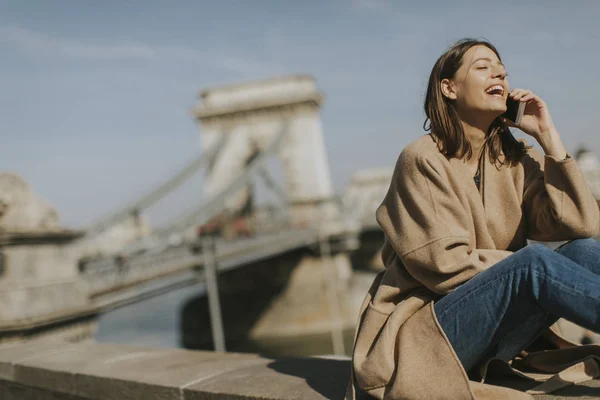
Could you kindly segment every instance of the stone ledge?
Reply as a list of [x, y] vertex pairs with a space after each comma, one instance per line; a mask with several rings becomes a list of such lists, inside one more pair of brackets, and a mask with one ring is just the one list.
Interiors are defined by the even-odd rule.
[[[343, 399], [349, 370], [349, 361], [344, 360], [317, 358], [291, 358], [271, 359], [252, 354], [221, 353], [89, 343], [79, 344], [67, 344], [55, 341], [35, 341], [21, 344], [0, 348], [0, 398], [8, 400], [28, 398], [33, 399], [67, 399], [76, 400], [99, 399], [157, 400], [246, 399]], [[537, 397], [539, 399], [591, 399], [600, 397], [600, 381], [596, 380], [583, 385], [566, 389], [557, 395]]]
[[9, 397], [10, 392], [21, 393], [25, 390], [47, 393], [48, 398], [157, 400], [180, 399], [321, 399], [343, 398], [349, 365], [347, 361], [311, 358], [301, 359], [270, 359], [251, 354], [221, 353], [99, 344], [66, 344], [54, 341], [40, 341], [0, 348], [0, 393], [8, 400], [22, 397]]
[[0, 246], [30, 245], [43, 244], [61, 244], [68, 243], [76, 239], [83, 237], [84, 233], [83, 231], [79, 231], [61, 228], [33, 230], [20, 230], [16, 229], [8, 230], [5, 228], [0, 228]]

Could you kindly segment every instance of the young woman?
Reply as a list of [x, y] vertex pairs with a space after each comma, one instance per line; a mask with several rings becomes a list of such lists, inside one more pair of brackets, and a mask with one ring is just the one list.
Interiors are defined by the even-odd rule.
[[[506, 367], [514, 371], [516, 358], [561, 317], [600, 333], [600, 245], [592, 237], [597, 234], [600, 221], [599, 208], [575, 161], [566, 151], [544, 101], [529, 90], [509, 88], [506, 70], [496, 49], [488, 42], [465, 39], [455, 44], [436, 61], [431, 73], [425, 100], [426, 128], [429, 133], [407, 146], [400, 154], [389, 190], [376, 215], [385, 236], [382, 255], [386, 269], [377, 276], [363, 304], [355, 341], [352, 376], [348, 397], [370, 397], [390, 399], [434, 399], [531, 398], [528, 394], [481, 383], [492, 358], [512, 363]], [[545, 155], [513, 137], [502, 114], [506, 111], [507, 96], [526, 104], [524, 116], [518, 128], [538, 142]], [[577, 348], [578, 352], [558, 350], [545, 354], [542, 367], [548, 372], [557, 372], [586, 355]], [[527, 239], [538, 241], [570, 241], [554, 251], [540, 244], [527, 244]], [[589, 352], [600, 355], [598, 346], [589, 346]]]

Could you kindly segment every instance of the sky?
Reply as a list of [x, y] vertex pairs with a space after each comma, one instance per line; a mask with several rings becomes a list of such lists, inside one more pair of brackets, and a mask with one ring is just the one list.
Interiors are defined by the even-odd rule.
[[[598, 109], [600, 50], [600, 1], [448, 1], [318, 0], [291, 1], [279, 0], [160, 1], [154, 0], [28, 0], [0, 1], [0, 172], [15, 172], [24, 178], [38, 194], [56, 207], [65, 226], [82, 228], [119, 209], [168, 177], [200, 151], [201, 128], [190, 111], [197, 104], [199, 91], [209, 87], [291, 74], [312, 74], [326, 98], [321, 115], [332, 180], [340, 193], [353, 173], [364, 168], [392, 167], [402, 148], [424, 134], [422, 105], [428, 76], [435, 60], [452, 42], [464, 37], [487, 38], [498, 48], [508, 72], [511, 86], [531, 89], [546, 101], [568, 151], [574, 151], [583, 144], [600, 154], [597, 118]], [[188, 183], [177, 197], [153, 211], [158, 219], [201, 201], [201, 177]]]

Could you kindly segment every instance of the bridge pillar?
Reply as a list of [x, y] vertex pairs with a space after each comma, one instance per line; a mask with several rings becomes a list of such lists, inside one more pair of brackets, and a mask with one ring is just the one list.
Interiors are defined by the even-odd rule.
[[[297, 249], [275, 257], [258, 261], [244, 267], [221, 273], [218, 277], [219, 292], [224, 332], [228, 351], [255, 352], [266, 354], [293, 355], [348, 353], [351, 349], [358, 309], [373, 278], [365, 284], [354, 279], [348, 255], [344, 252], [335, 251], [328, 254], [322, 246], [318, 249]], [[183, 347], [197, 349], [214, 349], [213, 334], [209, 328], [211, 319], [209, 299], [203, 295], [188, 301], [181, 311], [181, 343]]]
[[[292, 222], [299, 225], [310, 224], [335, 216], [338, 211], [333, 201], [334, 192], [331, 180], [319, 113], [323, 97], [316, 89], [314, 79], [310, 76], [291, 76], [269, 80], [206, 89], [201, 94], [201, 103], [194, 112], [202, 127], [202, 147], [208, 147], [215, 143], [221, 135], [228, 135], [228, 141], [208, 170], [204, 190], [207, 197], [213, 196], [227, 186], [244, 167], [246, 161], [256, 149], [265, 149], [279, 132], [284, 121], [288, 122], [289, 129], [279, 154], [283, 169], [284, 187], [288, 197]], [[251, 195], [247, 189], [228, 201], [226, 207], [231, 211], [240, 210]]]

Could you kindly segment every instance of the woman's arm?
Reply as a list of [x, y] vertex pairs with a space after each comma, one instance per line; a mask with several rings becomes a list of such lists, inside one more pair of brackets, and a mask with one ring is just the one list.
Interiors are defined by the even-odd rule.
[[558, 241], [595, 236], [598, 232], [600, 217], [597, 201], [593, 196], [575, 160], [569, 157], [559, 134], [554, 125], [546, 103], [538, 96], [528, 90], [516, 89], [509, 94], [511, 98], [526, 103], [524, 115], [518, 128], [537, 140], [546, 155], [543, 159], [534, 151], [530, 152], [534, 158], [529, 157], [524, 160], [525, 180], [523, 201], [528, 224], [528, 237], [533, 240], [548, 241]]
[[559, 159], [551, 155], [543, 156], [532, 148], [523, 161], [525, 178], [523, 197], [523, 209], [527, 222], [527, 237], [532, 240], [543, 241], [560, 241], [591, 237], [597, 235], [600, 222], [600, 214], [597, 201], [592, 194], [575, 160], [570, 157]]
[[554, 128], [541, 136], [539, 142], [545, 154], [554, 158], [557, 160], [564, 160], [568, 155], [561, 138], [558, 132]]

